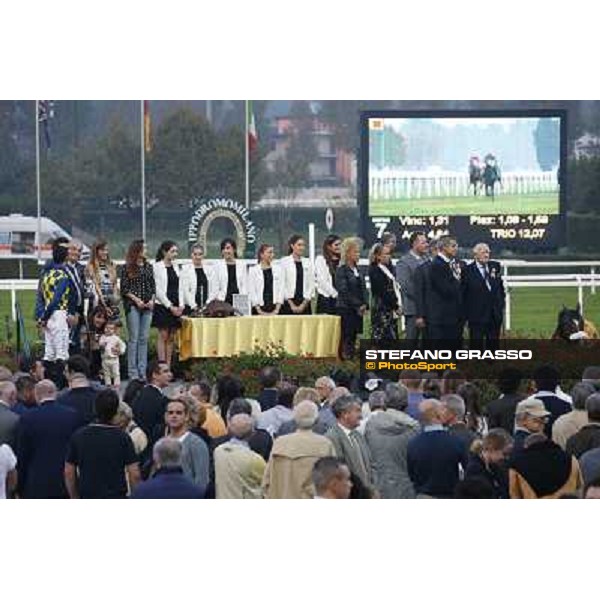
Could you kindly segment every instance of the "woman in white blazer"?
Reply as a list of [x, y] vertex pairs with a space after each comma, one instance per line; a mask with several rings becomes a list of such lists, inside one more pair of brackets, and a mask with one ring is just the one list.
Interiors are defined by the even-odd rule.
[[178, 247], [174, 241], [164, 241], [159, 248], [153, 268], [156, 290], [156, 296], [153, 314], [152, 325], [158, 329], [157, 350], [157, 357], [159, 361], [163, 361], [170, 365], [172, 358], [175, 332], [181, 325], [180, 318], [183, 312], [183, 300], [181, 294], [178, 269], [174, 263], [178, 253]]
[[253, 314], [266, 316], [279, 314], [283, 301], [283, 276], [279, 265], [273, 263], [274, 255], [274, 249], [272, 245], [267, 244], [263, 244], [259, 247], [258, 254], [258, 264], [249, 269], [248, 280], [248, 290]]
[[204, 251], [203, 245], [195, 244], [191, 249], [191, 263], [183, 266], [181, 272], [180, 281], [181, 295], [185, 309], [184, 313], [188, 314], [198, 309], [202, 309], [207, 303], [214, 299], [216, 290], [216, 283], [214, 270], [203, 263]]
[[309, 260], [303, 257], [306, 245], [305, 241], [301, 235], [293, 234], [288, 242], [288, 255], [279, 262], [283, 272], [284, 292], [284, 303], [282, 309], [282, 314], [295, 315], [312, 314], [311, 303], [315, 289], [314, 270]]
[[215, 295], [217, 299], [232, 304], [233, 300], [233, 294], [247, 294], [247, 270], [245, 264], [237, 260], [237, 244], [232, 238], [225, 238], [221, 243], [220, 247], [223, 259], [216, 264], [215, 271], [216, 290]]
[[317, 313], [336, 315], [336, 300], [338, 293], [334, 285], [335, 272], [340, 263], [341, 243], [341, 239], [338, 235], [330, 234], [325, 239], [323, 243], [323, 254], [318, 256], [315, 260], [315, 269], [317, 300]]

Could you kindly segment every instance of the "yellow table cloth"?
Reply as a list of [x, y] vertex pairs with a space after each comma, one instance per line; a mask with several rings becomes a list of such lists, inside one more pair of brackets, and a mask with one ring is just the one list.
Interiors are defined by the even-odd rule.
[[307, 355], [320, 358], [337, 356], [341, 333], [341, 317], [329, 315], [277, 316], [252, 316], [221, 318], [195, 318], [183, 317], [179, 334], [180, 360], [187, 360], [191, 358], [226, 357], [234, 356], [242, 352], [251, 353], [259, 347], [265, 350], [270, 343], [281, 346], [289, 353], [295, 355]]

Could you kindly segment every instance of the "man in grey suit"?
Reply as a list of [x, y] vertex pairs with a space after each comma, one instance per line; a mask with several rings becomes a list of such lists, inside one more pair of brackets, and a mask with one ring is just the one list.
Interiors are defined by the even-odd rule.
[[361, 402], [357, 396], [351, 395], [345, 395], [335, 400], [332, 409], [337, 421], [325, 434], [333, 442], [336, 456], [344, 461], [352, 473], [360, 482], [368, 494], [372, 495], [375, 489], [373, 480], [372, 459], [367, 443], [362, 434], [357, 429], [362, 417]]
[[0, 445], [6, 443], [14, 450], [16, 447], [16, 432], [20, 416], [12, 411], [17, 401], [17, 391], [15, 385], [10, 381], [2, 381], [0, 384]]
[[427, 256], [428, 244], [426, 235], [420, 231], [412, 233], [409, 239], [410, 247], [409, 252], [400, 258], [396, 266], [396, 278], [401, 288], [405, 326], [405, 338], [409, 340], [416, 341], [420, 333], [424, 331], [424, 327], [418, 328], [416, 321], [416, 310], [414, 274], [417, 268], [427, 260]]

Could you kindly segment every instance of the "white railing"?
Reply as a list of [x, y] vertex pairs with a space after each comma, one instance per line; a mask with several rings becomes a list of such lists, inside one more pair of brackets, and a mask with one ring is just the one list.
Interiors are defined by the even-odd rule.
[[[382, 171], [374, 173], [369, 176], [369, 188], [370, 198], [377, 200], [387, 200], [399, 198], [426, 198], [446, 196], [465, 196], [473, 193], [468, 172], [441, 171], [437, 172], [411, 171]], [[501, 173], [501, 184], [496, 185], [494, 193], [519, 194], [550, 192], [558, 191], [557, 171], [520, 171]]]
[[[515, 288], [577, 288], [577, 298], [583, 313], [584, 307], [584, 288], [591, 288], [591, 293], [595, 293], [595, 289], [599, 282], [593, 266], [592, 272], [588, 274], [548, 274], [520, 275], [507, 275], [503, 276], [506, 292], [505, 317], [505, 328], [508, 332], [511, 328], [512, 312], [512, 298], [511, 291]], [[37, 290], [38, 281], [33, 279], [14, 279], [10, 280], [0, 280], [0, 291], [8, 291], [11, 295], [11, 312], [12, 320], [16, 322], [16, 310], [15, 305], [18, 291]], [[246, 264], [252, 264], [257, 261], [245, 260]], [[361, 264], [367, 264], [367, 260], [361, 260]], [[547, 263], [537, 263], [546, 267]], [[505, 272], [508, 265], [504, 264]], [[526, 266], [533, 266], [529, 262]], [[561, 263], [566, 266], [570, 263]]]

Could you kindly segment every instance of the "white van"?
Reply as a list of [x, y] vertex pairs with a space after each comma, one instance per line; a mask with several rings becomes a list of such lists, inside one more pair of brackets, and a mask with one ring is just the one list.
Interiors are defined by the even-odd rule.
[[[38, 243], [38, 217], [26, 216], [19, 214], [12, 214], [7, 216], [0, 216], [0, 259], [37, 259]], [[51, 259], [51, 244], [54, 239], [63, 236], [69, 239], [73, 238], [61, 227], [49, 218], [41, 217], [41, 260]], [[81, 259], [88, 260], [90, 253], [89, 246], [83, 245]]]

